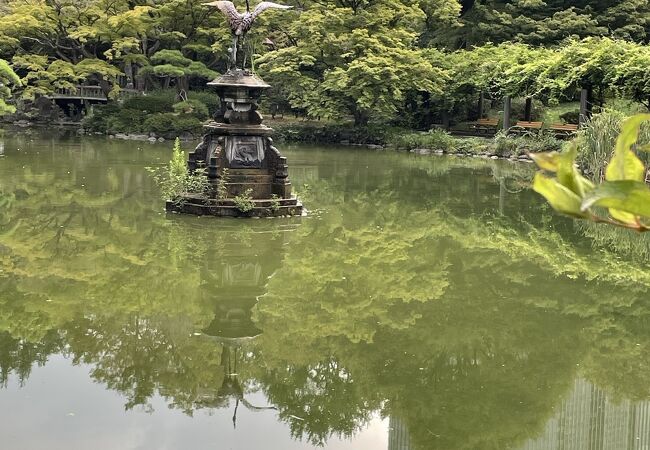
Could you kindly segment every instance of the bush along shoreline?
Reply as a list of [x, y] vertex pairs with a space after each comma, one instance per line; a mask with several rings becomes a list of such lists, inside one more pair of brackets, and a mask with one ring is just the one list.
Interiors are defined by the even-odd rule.
[[[303, 122], [269, 119], [268, 123], [274, 130], [274, 137], [278, 142], [362, 146], [374, 149], [392, 148], [419, 154], [452, 154], [462, 156], [475, 156], [529, 160], [526, 153], [559, 150], [562, 142], [549, 135], [515, 137], [498, 134], [493, 138], [478, 138], [456, 137], [438, 128], [427, 132], [418, 132], [410, 129], [381, 124], [357, 126], [351, 123]], [[184, 141], [198, 140], [204, 133], [204, 126], [219, 110], [219, 99], [210, 92], [190, 91], [184, 100], [179, 99], [176, 92], [171, 90], [153, 91], [146, 96], [132, 97], [124, 101], [95, 106], [91, 114], [83, 118], [79, 134], [102, 134], [114, 139], [159, 142], [179, 138]]]
[[143, 96], [129, 98], [120, 104], [115, 103], [93, 107], [93, 113], [82, 120], [81, 126], [84, 133], [95, 134], [105, 134], [120, 139], [147, 140], [174, 139], [178, 137], [182, 140], [191, 140], [199, 138], [203, 133], [203, 128], [206, 121], [215, 114], [219, 108], [219, 100], [212, 93], [196, 91], [190, 91], [185, 99], [178, 99], [175, 91], [160, 91]]
[[551, 151], [559, 151], [567, 143], [546, 132], [521, 136], [507, 135], [501, 131], [493, 137], [457, 137], [442, 129], [434, 129], [427, 132], [419, 132], [407, 129], [375, 126], [355, 127], [351, 125], [333, 124], [320, 125], [311, 123], [307, 124], [293, 123], [282, 124], [272, 123], [275, 132], [274, 137], [277, 141], [291, 143], [329, 144], [359, 146], [374, 149], [388, 148], [423, 155], [431, 154], [481, 157], [516, 160], [532, 162], [527, 154]]

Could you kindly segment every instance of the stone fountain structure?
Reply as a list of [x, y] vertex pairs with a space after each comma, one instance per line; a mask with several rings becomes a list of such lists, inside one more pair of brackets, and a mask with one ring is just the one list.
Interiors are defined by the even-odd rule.
[[[211, 188], [207, 195], [186, 194], [179, 202], [167, 202], [167, 211], [201, 215], [248, 217], [298, 216], [303, 214], [303, 206], [292, 193], [292, 187], [288, 174], [287, 160], [273, 144], [271, 137], [272, 129], [262, 124], [263, 118], [258, 109], [260, 99], [264, 91], [270, 88], [262, 79], [244, 68], [238, 68], [238, 49], [245, 34], [250, 28], [255, 18], [263, 11], [270, 8], [289, 8], [269, 2], [262, 2], [251, 14], [247, 1], [247, 13], [239, 14], [231, 2], [219, 1], [207, 5], [218, 7], [229, 19], [234, 38], [231, 50], [231, 70], [208, 84], [216, 89], [221, 101], [221, 109], [212, 122], [206, 126], [206, 133], [201, 142], [189, 156], [188, 171], [205, 169]], [[250, 205], [252, 209], [242, 208], [242, 199]]]

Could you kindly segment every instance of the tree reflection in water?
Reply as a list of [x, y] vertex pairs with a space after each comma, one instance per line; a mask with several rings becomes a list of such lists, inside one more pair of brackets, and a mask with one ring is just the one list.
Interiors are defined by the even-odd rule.
[[[148, 404], [154, 394], [190, 415], [199, 410], [215, 408], [250, 409], [275, 411], [295, 437], [321, 446], [332, 436], [352, 437], [378, 412], [391, 419], [391, 449], [474, 449], [535, 448], [536, 436], [545, 435], [575, 394], [575, 379], [584, 380], [604, 399], [648, 400], [650, 345], [647, 298], [650, 274], [640, 263], [625, 262], [609, 250], [593, 251], [576, 241], [571, 222], [555, 219], [528, 191], [512, 194], [528, 169], [488, 162], [372, 154], [379, 162], [358, 161], [365, 153], [337, 155], [343, 159], [336, 167], [318, 161], [326, 152], [309, 155], [317, 162], [294, 175], [297, 184], [310, 180], [302, 194], [306, 204], [319, 205], [319, 211], [302, 220], [220, 221], [159, 215], [155, 188], [142, 173], [148, 158], [139, 152], [132, 164], [114, 164], [110, 148], [97, 151], [90, 140], [57, 154], [57, 159], [10, 155], [3, 160], [0, 203], [0, 384], [12, 374], [27, 384], [31, 365], [45, 363], [48, 355], [60, 353], [92, 366], [91, 378], [124, 395], [127, 408]], [[269, 404], [256, 405], [247, 399], [256, 392], [263, 392]], [[20, 144], [29, 152], [30, 142]]]

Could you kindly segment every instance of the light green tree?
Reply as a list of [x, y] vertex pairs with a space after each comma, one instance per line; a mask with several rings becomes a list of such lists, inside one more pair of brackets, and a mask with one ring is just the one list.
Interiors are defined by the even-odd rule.
[[371, 119], [381, 119], [395, 115], [401, 107], [407, 94], [411, 92], [441, 93], [446, 74], [426, 60], [415, 45], [427, 16], [418, 4], [396, 0], [382, 0], [355, 2], [329, 0], [325, 2], [310, 2], [298, 18], [289, 24], [287, 34], [291, 37], [286, 46], [260, 57], [258, 66], [260, 73], [274, 83], [285, 87], [291, 106], [306, 110], [310, 116], [338, 118], [353, 116], [356, 124], [363, 125]]
[[5, 60], [0, 59], [0, 115], [15, 112], [15, 107], [7, 104], [5, 101], [11, 97], [11, 87], [21, 85], [20, 79]]

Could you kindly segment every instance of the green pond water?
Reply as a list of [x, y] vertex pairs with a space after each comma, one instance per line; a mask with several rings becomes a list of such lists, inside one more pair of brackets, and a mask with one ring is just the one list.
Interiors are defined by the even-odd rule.
[[532, 166], [500, 161], [422, 156], [360, 149], [281, 146], [289, 161], [291, 178], [310, 214], [304, 218], [252, 220], [186, 217], [165, 214], [159, 192], [144, 167], [160, 165], [170, 159], [170, 145], [6, 131], [0, 137], [0, 443], [1, 449], [196, 449], [279, 450], [323, 448], [330, 450], [520, 449], [642, 449], [650, 446], [650, 279], [648, 238], [560, 219], [527, 187]]

